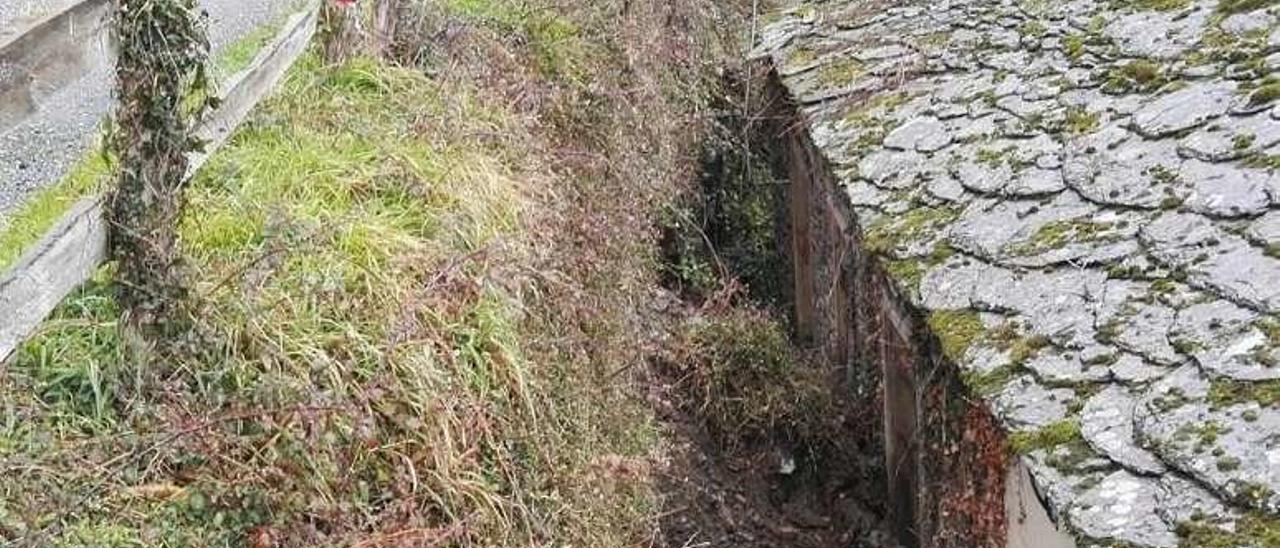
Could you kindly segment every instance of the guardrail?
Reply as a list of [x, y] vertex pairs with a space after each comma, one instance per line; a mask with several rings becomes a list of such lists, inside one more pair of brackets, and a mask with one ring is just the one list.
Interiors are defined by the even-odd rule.
[[[92, 196], [82, 200], [65, 213], [58, 223], [24, 253], [22, 257], [0, 280], [0, 363], [16, 349], [71, 291], [88, 279], [105, 259], [107, 227], [103, 217], [101, 196]], [[275, 37], [262, 48], [249, 66], [232, 76], [222, 86], [221, 105], [205, 117], [197, 129], [197, 135], [207, 142], [205, 151], [191, 154], [187, 178], [192, 177], [213, 152], [218, 150], [255, 105], [268, 95], [303, 52], [315, 32], [319, 3], [313, 1], [303, 10], [290, 17]], [[65, 39], [58, 29], [65, 31], [90, 13], [96, 13], [99, 29], [104, 11], [89, 8], [91, 4], [106, 4], [105, 0], [88, 0], [47, 18], [29, 33], [8, 42], [0, 42], [0, 67], [11, 43], [34, 44], [39, 48], [40, 40], [49, 40], [50, 47], [59, 46]], [[0, 78], [0, 105], [4, 103], [8, 93], [21, 94], [5, 87], [5, 81]], [[4, 127], [5, 109], [0, 107], [0, 127]]]

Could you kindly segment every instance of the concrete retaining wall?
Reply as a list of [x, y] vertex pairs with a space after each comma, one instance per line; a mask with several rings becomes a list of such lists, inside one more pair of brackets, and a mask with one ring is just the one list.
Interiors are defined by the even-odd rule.
[[[59, 223], [25, 253], [13, 268], [0, 279], [0, 361], [6, 360], [68, 293], [89, 278], [105, 258], [107, 226], [103, 220], [101, 199], [95, 196], [81, 201], [63, 216]], [[253, 107], [266, 97], [301, 54], [315, 32], [318, 11], [314, 2], [305, 10], [291, 17], [274, 40], [262, 49], [249, 67], [232, 77], [223, 85], [221, 105], [205, 119], [198, 130], [198, 135], [209, 141], [204, 152], [192, 155], [188, 178], [222, 145]], [[0, 99], [7, 90], [0, 82]]]

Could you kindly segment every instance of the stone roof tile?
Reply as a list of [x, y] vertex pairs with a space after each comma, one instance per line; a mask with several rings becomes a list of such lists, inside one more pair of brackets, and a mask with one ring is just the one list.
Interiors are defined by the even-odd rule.
[[[1176, 546], [1187, 525], [1246, 535], [1261, 523], [1280, 531], [1280, 237], [1280, 89], [1275, 58], [1280, 44], [1280, 19], [1275, 8], [1234, 15], [1216, 0], [1150, 1], [935, 1], [873, 10], [854, 0], [832, 0], [792, 9], [762, 31], [757, 53], [771, 58], [822, 152], [835, 167], [868, 248], [893, 260], [921, 262], [917, 275], [896, 280], [925, 314], [975, 314], [988, 331], [961, 345], [951, 358], [1011, 433], [1068, 426], [1075, 439], [1025, 449], [1025, 460], [1051, 514], [1088, 542], [1151, 547]], [[1241, 518], [1256, 525], [1238, 530]]]

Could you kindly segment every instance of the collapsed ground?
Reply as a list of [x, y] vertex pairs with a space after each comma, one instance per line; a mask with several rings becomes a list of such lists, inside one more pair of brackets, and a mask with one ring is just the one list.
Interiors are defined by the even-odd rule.
[[772, 310], [780, 303], [773, 253], [769, 171], [737, 153], [737, 88], [725, 88], [719, 73], [742, 52], [748, 8], [687, 0], [660, 7], [595, 2], [538, 8], [478, 0], [456, 0], [437, 10], [413, 4], [402, 12], [394, 59], [327, 66], [309, 55], [190, 186], [182, 239], [195, 295], [200, 298], [196, 356], [143, 369], [122, 359], [109, 269], [73, 296], [0, 373], [0, 539], [38, 545], [345, 545], [816, 546], [878, 545], [877, 468], [869, 417], [843, 400], [842, 375], [792, 347]]

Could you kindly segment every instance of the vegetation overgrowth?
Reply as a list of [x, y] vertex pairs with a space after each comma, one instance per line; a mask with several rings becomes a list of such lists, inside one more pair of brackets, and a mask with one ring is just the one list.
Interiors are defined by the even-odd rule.
[[[751, 11], [749, 4], [699, 0], [652, 3], [577, 0], [546, 6], [499, 0], [402, 1], [389, 61], [358, 58], [330, 67], [310, 52], [191, 184], [179, 241], [197, 311], [198, 350], [145, 371], [124, 352], [110, 266], [73, 295], [0, 373], [0, 468], [0, 538], [33, 544], [72, 546], [310, 545], [613, 546], [667, 544], [661, 523], [671, 505], [658, 490], [669, 439], [648, 392], [655, 375], [674, 374], [678, 406], [724, 446], [784, 436], [789, 446], [819, 450], [839, 431], [833, 397], [822, 389], [827, 372], [787, 343], [784, 327], [746, 297], [781, 284], [756, 255], [773, 236], [766, 202], [711, 207], [701, 202], [702, 146], [715, 132], [726, 70], [738, 71]], [[714, 275], [691, 278], [667, 259], [690, 265], [720, 263]], [[749, 188], [721, 187], [720, 196], [754, 195]], [[753, 291], [739, 291], [733, 273], [744, 271]], [[693, 301], [682, 302], [661, 286], [664, 280]], [[736, 249], [720, 245], [751, 229]], [[746, 184], [773, 184], [757, 173]]]

